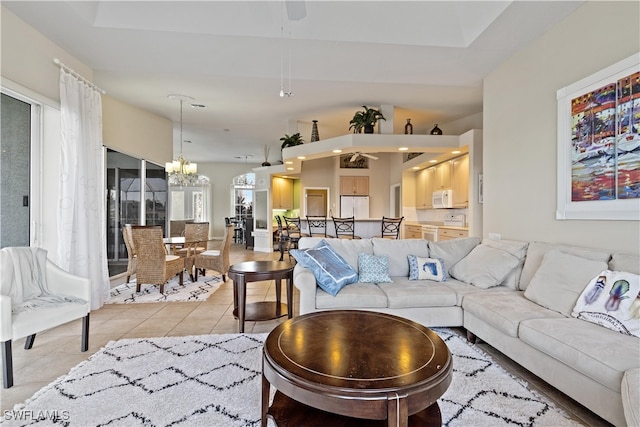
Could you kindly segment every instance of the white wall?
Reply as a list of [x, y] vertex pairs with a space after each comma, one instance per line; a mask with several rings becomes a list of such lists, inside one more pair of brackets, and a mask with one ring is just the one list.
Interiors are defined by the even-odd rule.
[[[93, 80], [93, 72], [90, 68], [22, 21], [6, 8], [0, 6], [1, 22], [1, 69], [2, 85], [44, 104], [43, 154], [42, 181], [42, 199], [43, 219], [41, 227], [38, 227], [41, 236], [36, 243], [49, 251], [50, 257], [54, 260], [57, 249], [56, 209], [59, 196], [60, 125], [59, 120], [59, 67], [53, 63], [53, 58], [57, 58], [89, 80]], [[170, 121], [130, 106], [108, 96], [103, 96], [103, 126], [105, 143], [110, 140], [114, 149], [120, 149], [127, 154], [148, 159], [160, 164], [172, 159], [172, 126]], [[126, 127], [122, 127], [123, 117], [127, 117]]]
[[526, 48], [520, 51], [487, 76], [484, 85], [484, 234], [500, 233], [502, 238], [556, 242], [634, 253], [640, 253], [640, 221], [598, 221], [556, 220], [556, 91], [620, 60], [640, 51], [640, 2], [587, 2], [579, 9]]
[[215, 237], [222, 237], [224, 233], [225, 217], [232, 216], [231, 197], [230, 192], [234, 177], [243, 174], [253, 172], [252, 169], [259, 166], [259, 164], [229, 163], [204, 163], [198, 162], [198, 173], [207, 176], [210, 180], [210, 213], [209, 220], [211, 225], [211, 229], [210, 233]]

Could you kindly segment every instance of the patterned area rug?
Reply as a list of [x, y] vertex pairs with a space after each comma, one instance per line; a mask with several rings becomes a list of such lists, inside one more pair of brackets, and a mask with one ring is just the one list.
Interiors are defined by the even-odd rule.
[[140, 292], [136, 292], [136, 281], [135, 277], [131, 279], [129, 283], [120, 285], [110, 290], [110, 297], [105, 304], [121, 304], [144, 303], [167, 302], [195, 302], [204, 301], [218, 289], [223, 284], [221, 276], [199, 276], [197, 282], [191, 282], [189, 274], [184, 273], [183, 285], [179, 285], [179, 279], [177, 276], [166, 283], [162, 295], [159, 291], [159, 285], [154, 285], [142, 284]]
[[[262, 344], [268, 334], [229, 334], [141, 339], [128, 339], [112, 342], [61, 378], [41, 390], [25, 403], [4, 414], [5, 426], [19, 425], [112, 426], [260, 426], [260, 409]], [[438, 328], [437, 332], [447, 343], [454, 356], [454, 374], [451, 386], [439, 402], [445, 426], [579, 426], [543, 398], [528, 389], [525, 383], [510, 376], [484, 353], [450, 330]], [[36, 415], [43, 417], [41, 422], [33, 422]], [[31, 419], [15, 419], [29, 414]]]

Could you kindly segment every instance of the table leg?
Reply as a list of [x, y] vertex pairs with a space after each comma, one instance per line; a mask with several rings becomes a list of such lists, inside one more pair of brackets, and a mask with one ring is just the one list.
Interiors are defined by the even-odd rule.
[[280, 256], [279, 261], [283, 261], [284, 253], [284, 241], [281, 235], [279, 238], [279, 246]]
[[276, 295], [276, 315], [278, 318], [281, 314], [281, 294], [282, 288], [281, 283], [281, 279], [275, 279]]
[[286, 282], [287, 301], [288, 313], [288, 317], [290, 320], [293, 316], [293, 281], [292, 274], [287, 277]]
[[408, 427], [408, 407], [406, 398], [406, 394], [401, 396], [397, 393], [390, 393], [388, 396], [388, 406], [387, 423], [388, 427]]
[[262, 378], [262, 399], [261, 410], [262, 408], [261, 417], [261, 427], [267, 427], [267, 414], [269, 407], [269, 403], [270, 385], [268, 381], [264, 375], [264, 358], [262, 363], [263, 369], [262, 368], [263, 373]]
[[237, 279], [234, 282], [234, 288], [236, 288], [237, 298], [237, 302], [238, 326], [239, 333], [244, 333], [245, 307], [246, 309], [246, 286], [245, 279], [244, 275], [239, 275]]

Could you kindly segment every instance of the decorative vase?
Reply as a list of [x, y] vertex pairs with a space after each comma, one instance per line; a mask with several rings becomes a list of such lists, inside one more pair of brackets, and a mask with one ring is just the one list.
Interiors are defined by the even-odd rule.
[[442, 130], [438, 127], [438, 124], [436, 124], [432, 130], [430, 132], [431, 135], [441, 135], [443, 134]]
[[413, 134], [413, 126], [410, 121], [412, 119], [408, 118], [405, 127], [405, 134]]
[[314, 142], [319, 141], [319, 135], [318, 128], [317, 124], [318, 120], [312, 120], [312, 122], [313, 122], [311, 135], [310, 142]]
[[260, 165], [264, 167], [267, 166], [271, 166], [271, 163], [267, 161], [264, 162]]
[[365, 125], [364, 128], [364, 133], [367, 134], [373, 134], [374, 132], [374, 125], [370, 125], [372, 124], [368, 125]]

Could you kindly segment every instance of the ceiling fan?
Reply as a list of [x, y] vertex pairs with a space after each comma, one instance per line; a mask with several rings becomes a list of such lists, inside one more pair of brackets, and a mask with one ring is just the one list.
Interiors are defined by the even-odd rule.
[[378, 157], [375, 156], [370, 154], [359, 152], [355, 152], [351, 158], [350, 158], [349, 162], [353, 162], [360, 156], [368, 158], [375, 160], [378, 160]]

